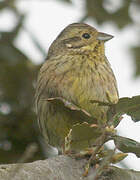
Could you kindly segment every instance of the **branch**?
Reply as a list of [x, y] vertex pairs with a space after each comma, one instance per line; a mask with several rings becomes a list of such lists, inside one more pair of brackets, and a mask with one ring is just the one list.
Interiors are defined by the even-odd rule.
[[[94, 180], [94, 176], [95, 170], [92, 169], [94, 168], [89, 168], [91, 169], [87, 178], [83, 177], [82, 175], [84, 171], [84, 167], [86, 163], [86, 160], [76, 160], [70, 157], [66, 156], [56, 156], [54, 157], [49, 159], [37, 161], [30, 163], [24, 163], [20, 164], [20, 163], [16, 164], [0, 165], [0, 179], [5, 180], [34, 180], [63, 180]], [[104, 173], [98, 178], [101, 180], [106, 180], [107, 178], [113, 180], [125, 180], [123, 179], [132, 180], [139, 180], [140, 178], [140, 172], [131, 170], [127, 170], [118, 168], [113, 166], [109, 166], [111, 167], [105, 169]], [[14, 177], [11, 176], [14, 174]], [[20, 169], [18, 168], [20, 165]], [[18, 169], [18, 171], [15, 170]]]

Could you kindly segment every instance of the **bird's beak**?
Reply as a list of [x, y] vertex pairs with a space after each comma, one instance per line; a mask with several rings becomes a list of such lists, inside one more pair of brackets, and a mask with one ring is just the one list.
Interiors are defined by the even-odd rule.
[[113, 38], [115, 36], [112, 36], [112, 35], [100, 32], [98, 32], [97, 40], [106, 41], [107, 41]]

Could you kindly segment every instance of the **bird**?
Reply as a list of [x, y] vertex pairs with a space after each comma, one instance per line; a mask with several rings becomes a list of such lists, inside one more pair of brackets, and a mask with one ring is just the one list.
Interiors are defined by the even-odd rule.
[[[108, 106], [101, 106], [98, 102], [103, 102], [109, 104], [117, 104], [119, 97], [116, 79], [112, 70], [109, 62], [105, 54], [105, 42], [106, 42], [114, 37], [109, 34], [103, 33], [98, 31], [93, 27], [87, 24], [83, 23], [73, 23], [64, 28], [53, 42], [49, 48], [46, 60], [42, 66], [38, 75], [35, 96], [35, 102], [38, 119], [39, 126], [42, 133], [47, 143], [48, 144], [61, 150], [65, 143], [65, 138], [74, 125], [78, 123], [82, 123], [87, 120], [77, 116], [76, 113], [70, 112], [63, 106], [56, 103], [51, 103], [48, 99], [57, 97], [62, 98], [71, 103], [84, 110], [92, 116], [91, 120], [87, 123], [93, 124], [97, 124], [103, 128], [107, 121], [107, 112], [109, 108]], [[79, 151], [86, 147], [91, 145], [87, 143], [84, 147], [79, 144]], [[91, 100], [95, 101], [95, 103], [91, 103]], [[82, 132], [86, 134], [88, 132]]]

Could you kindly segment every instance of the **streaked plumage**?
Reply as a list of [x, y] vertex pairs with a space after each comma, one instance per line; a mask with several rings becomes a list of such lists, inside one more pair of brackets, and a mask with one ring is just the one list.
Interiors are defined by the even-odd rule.
[[[66, 111], [61, 107], [54, 105], [46, 100], [47, 98], [56, 97], [62, 97], [71, 102], [79, 107], [84, 109], [91, 114], [94, 118], [93, 123], [97, 123], [103, 125], [107, 121], [107, 117], [106, 113], [109, 107], [105, 106], [99, 106], [98, 103], [94, 104], [90, 103], [90, 100], [95, 100], [103, 102], [112, 103], [117, 103], [118, 99], [118, 94], [116, 82], [115, 78], [109, 63], [105, 56], [104, 47], [104, 41], [111, 39], [111, 36], [106, 34], [100, 33], [97, 30], [90, 26], [82, 23], [74, 23], [65, 28], [51, 45], [49, 50], [47, 59], [41, 68], [39, 73], [36, 90], [36, 106], [39, 124], [42, 132], [48, 143], [56, 147], [61, 147], [64, 143], [64, 139], [72, 125], [78, 122], [83, 122], [83, 119], [79, 119]], [[85, 33], [91, 36], [85, 38], [84, 36]]]

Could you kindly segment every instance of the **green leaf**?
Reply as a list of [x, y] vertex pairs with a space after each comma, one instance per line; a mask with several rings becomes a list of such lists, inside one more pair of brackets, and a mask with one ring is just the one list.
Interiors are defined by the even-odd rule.
[[82, 122], [84, 123], [78, 123], [74, 125], [73, 126], [69, 133], [68, 132], [68, 136], [65, 138], [67, 138], [68, 146], [71, 150], [73, 149], [82, 150], [86, 148], [91, 147], [97, 139], [97, 138], [101, 136], [102, 132], [101, 128], [99, 128], [96, 124], [92, 125], [91, 125], [86, 122]]
[[126, 114], [130, 116], [131, 116], [132, 120], [135, 122], [139, 121], [140, 119], [140, 96], [135, 96], [131, 98], [126, 97], [122, 98], [120, 98], [118, 103], [112, 106], [111, 107], [109, 111], [112, 111], [112, 109], [115, 111], [113, 119], [114, 119], [114, 122], [117, 118], [119, 119], [121, 115]]
[[111, 159], [111, 163], [114, 163], [112, 164], [118, 163], [126, 158], [128, 155], [127, 153], [117, 153], [113, 155]]
[[81, 122], [88, 122], [92, 123], [95, 122], [89, 113], [85, 110], [81, 108], [80, 108], [74, 104], [70, 102], [63, 98], [59, 97], [55, 97], [53, 98], [43, 99], [55, 104], [58, 107], [63, 109], [63, 111], [68, 111], [66, 112], [71, 113], [71, 117], [74, 116], [72, 117], [77, 117], [77, 119]]
[[129, 138], [127, 138], [120, 136], [114, 136], [113, 139], [116, 146], [119, 150], [125, 153], [133, 153], [138, 157], [140, 157], [140, 143]]
[[100, 128], [96, 125], [93, 126], [87, 123], [88, 122], [84, 122], [81, 124], [79, 123], [75, 125], [73, 125], [72, 130], [72, 140], [75, 141], [80, 141], [89, 140], [93, 138], [95, 138], [95, 139], [101, 135], [101, 128]]

